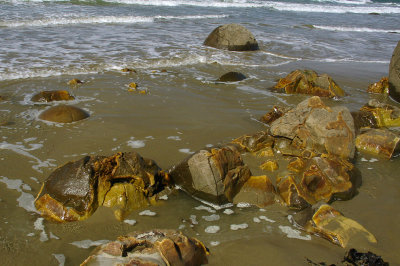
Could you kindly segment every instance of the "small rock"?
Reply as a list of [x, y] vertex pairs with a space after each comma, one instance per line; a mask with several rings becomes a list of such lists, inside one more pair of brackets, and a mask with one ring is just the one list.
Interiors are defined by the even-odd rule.
[[362, 112], [367, 112], [371, 113], [374, 117], [376, 121], [376, 126], [379, 127], [396, 127], [400, 126], [400, 108], [396, 107], [396, 106], [379, 102], [378, 100], [372, 99], [364, 106], [359, 110]]
[[124, 68], [120, 70], [123, 72], [128, 73], [136, 73], [138, 72], [134, 69], [128, 68]]
[[380, 81], [369, 85], [367, 91], [368, 93], [372, 93], [387, 94], [389, 93], [389, 86], [388, 77], [382, 77]]
[[220, 77], [217, 81], [220, 82], [235, 82], [240, 81], [246, 79], [246, 76], [241, 73], [237, 72], [228, 72]]
[[352, 248], [346, 254], [343, 262], [351, 263], [351, 265], [358, 266], [364, 266], [368, 265], [379, 266], [389, 266], [389, 263], [384, 261], [381, 257], [373, 253], [368, 251], [367, 253], [358, 252], [356, 249]]
[[271, 111], [266, 114], [260, 118], [260, 121], [264, 123], [269, 125], [276, 120], [282, 116], [290, 110], [290, 108], [277, 106], [274, 106]]
[[71, 80], [66, 83], [70, 86], [74, 86], [73, 87], [83, 83], [82, 81], [76, 78], [75, 78]]

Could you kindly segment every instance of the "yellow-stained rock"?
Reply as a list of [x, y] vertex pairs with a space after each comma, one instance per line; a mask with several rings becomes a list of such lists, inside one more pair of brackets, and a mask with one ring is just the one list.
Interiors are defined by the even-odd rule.
[[128, 73], [136, 73], [138, 72], [134, 69], [128, 68], [124, 68], [120, 70], [123, 72]]
[[256, 154], [257, 157], [272, 157], [274, 156], [274, 152], [272, 147], [267, 147], [263, 149], [258, 151]]
[[371, 129], [357, 136], [356, 141], [356, 148], [361, 152], [365, 152], [374, 155], [383, 157], [389, 159], [392, 157], [399, 148], [400, 137], [396, 134], [386, 129]]
[[397, 107], [392, 105], [382, 103], [374, 99], [373, 99], [369, 101], [367, 105], [364, 106], [359, 110], [372, 113], [374, 115], [378, 127], [396, 127], [400, 126], [400, 108]]
[[135, 82], [131, 82], [129, 85], [129, 88], [136, 90], [137, 88], [137, 84]]
[[233, 203], [236, 204], [241, 202], [245, 202], [260, 207], [265, 207], [274, 203], [276, 194], [275, 189], [270, 179], [265, 175], [261, 176], [251, 176], [244, 184], [241, 189], [236, 195], [233, 200]]
[[375, 83], [369, 85], [367, 91], [368, 93], [372, 93], [387, 94], [389, 93], [389, 86], [388, 77], [382, 77], [381, 80]]
[[64, 101], [73, 100], [76, 98], [71, 95], [70, 95], [68, 91], [64, 90], [56, 90], [52, 91], [43, 91], [32, 96], [31, 101], [36, 102], [45, 102], [60, 101]]
[[265, 149], [272, 148], [272, 147], [274, 143], [274, 138], [267, 133], [268, 132], [261, 131], [251, 135], [244, 135], [240, 137], [233, 140], [232, 143], [238, 145], [239, 145], [241, 151], [256, 152]]
[[272, 110], [261, 117], [260, 120], [262, 122], [269, 125], [270, 124], [274, 121], [282, 116], [288, 111], [291, 109], [287, 107], [275, 106], [273, 106]]
[[296, 157], [292, 159], [291, 160], [288, 165], [288, 167], [287, 167], [289, 171], [297, 172], [297, 173], [302, 171], [306, 165], [306, 160], [299, 157]]
[[267, 160], [267, 161], [263, 163], [260, 167], [262, 170], [270, 171], [272, 172], [278, 170], [279, 166], [277, 162], [278, 161], [272, 160]]
[[78, 86], [78, 85], [83, 83], [82, 81], [76, 78], [73, 79], [67, 82], [68, 85], [74, 87]]

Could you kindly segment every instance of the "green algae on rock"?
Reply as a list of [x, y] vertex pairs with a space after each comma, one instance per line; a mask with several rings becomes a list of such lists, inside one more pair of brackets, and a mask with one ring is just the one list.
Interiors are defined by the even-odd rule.
[[69, 123], [81, 120], [86, 118], [90, 115], [85, 111], [84, 110], [74, 106], [64, 105], [58, 105], [49, 108], [41, 113], [38, 118], [44, 120], [60, 123]]

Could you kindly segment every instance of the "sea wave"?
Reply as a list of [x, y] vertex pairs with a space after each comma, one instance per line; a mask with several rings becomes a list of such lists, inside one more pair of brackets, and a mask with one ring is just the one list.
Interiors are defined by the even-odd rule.
[[34, 20], [18, 21], [6, 21], [0, 22], [0, 27], [32, 27], [55, 26], [62, 25], [85, 24], [125, 24], [146, 23], [150, 23], [155, 22], [161, 20], [190, 20], [222, 18], [229, 17], [226, 15], [193, 15], [191, 16], [152, 16], [148, 17], [140, 16], [107, 16], [85, 17], [77, 17], [73, 18], [69, 17], [65, 18], [50, 18]]
[[333, 31], [352, 32], [366, 32], [385, 33], [400, 33], [400, 28], [398, 29], [388, 29], [390, 30], [384, 29], [379, 29], [363, 27], [360, 28], [356, 27], [351, 27], [335, 26], [331, 26], [315, 25], [311, 25], [315, 28], [325, 30]]

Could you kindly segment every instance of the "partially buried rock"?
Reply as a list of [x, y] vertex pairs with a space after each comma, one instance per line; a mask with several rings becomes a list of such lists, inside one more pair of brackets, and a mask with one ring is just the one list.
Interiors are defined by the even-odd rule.
[[47, 219], [58, 222], [66, 222], [83, 220], [88, 218], [99, 206], [116, 207], [115, 215], [118, 220], [123, 220], [127, 214], [133, 210], [142, 207], [148, 206], [151, 202], [151, 198], [163, 189], [166, 181], [166, 176], [156, 164], [154, 161], [143, 158], [137, 153], [118, 153], [109, 157], [101, 156], [87, 156], [77, 161], [70, 162], [56, 169], [45, 181], [35, 201], [35, 205], [38, 211]]
[[369, 85], [367, 91], [369, 93], [387, 94], [389, 93], [389, 86], [388, 77], [382, 77], [381, 80], [375, 83]]
[[270, 132], [273, 136], [284, 140], [282, 145], [275, 145], [276, 149], [283, 153], [285, 152], [281, 147], [285, 148], [289, 152], [294, 152], [297, 154], [291, 154], [298, 156], [306, 151], [317, 154], [326, 153], [339, 156], [343, 158], [353, 158], [355, 149], [354, 141], [355, 135], [354, 121], [348, 109], [343, 106], [329, 107], [324, 104], [318, 96], [314, 96], [298, 104], [297, 107], [289, 111], [272, 123], [270, 128]]
[[228, 72], [220, 77], [217, 81], [220, 82], [235, 82], [240, 81], [246, 79], [246, 76], [241, 73], [237, 72]]
[[90, 115], [85, 111], [84, 110], [74, 106], [64, 105], [59, 105], [50, 108], [44, 111], [39, 115], [39, 119], [60, 123], [69, 123], [81, 120], [86, 118]]
[[395, 100], [400, 103], [400, 40], [393, 52], [389, 67], [389, 75], [388, 79], [389, 83], [389, 95]]
[[326, 74], [318, 75], [315, 71], [311, 70], [295, 70], [288, 75], [284, 78], [280, 79], [276, 85], [272, 89], [273, 91], [286, 93], [287, 94], [305, 94], [318, 96], [322, 97], [326, 97], [335, 98], [345, 96], [344, 92], [336, 83], [331, 77]]
[[87, 259], [81, 264], [82, 266], [99, 265], [146, 265], [150, 266], [185, 265], [191, 265], [195, 266], [200, 265], [207, 264], [209, 252], [202, 242], [194, 238], [188, 237], [180, 232], [172, 230], [153, 230], [146, 232], [137, 232], [131, 233], [125, 236], [120, 236], [117, 241], [110, 242], [97, 247]]
[[350, 263], [350, 265], [359, 266], [373, 265], [374, 266], [389, 266], [389, 263], [384, 261], [381, 257], [373, 253], [368, 251], [367, 253], [359, 252], [356, 249], [352, 248], [346, 254], [343, 262]]
[[75, 87], [83, 83], [82, 81], [76, 78], [73, 79], [67, 82], [68, 85], [74, 87]]
[[206, 39], [204, 45], [220, 49], [223, 49], [233, 51], [248, 51], [259, 50], [258, 44], [255, 38], [251, 32], [243, 26], [236, 24], [225, 24], [214, 29]]
[[233, 199], [233, 203], [236, 204], [243, 202], [251, 204], [260, 207], [265, 207], [274, 203], [275, 201], [275, 189], [270, 179], [265, 175], [261, 176], [251, 176], [244, 184], [240, 190]]
[[399, 135], [386, 129], [371, 129], [357, 136], [356, 141], [356, 147], [358, 151], [382, 157], [389, 159], [400, 151], [400, 139]]
[[363, 112], [368, 112], [373, 115], [376, 121], [376, 126], [379, 127], [396, 127], [400, 126], [400, 108], [397, 107], [392, 105], [379, 102], [378, 100], [372, 99], [364, 106], [359, 110]]
[[250, 169], [244, 164], [241, 156], [236, 147], [232, 145], [219, 148], [214, 148], [201, 150], [190, 156], [179, 164], [170, 169], [169, 173], [172, 180], [184, 190], [195, 197], [202, 199], [211, 201], [219, 204], [229, 202], [251, 175]]
[[297, 214], [294, 219], [298, 226], [299, 226], [306, 231], [313, 234], [324, 237], [333, 243], [345, 248], [349, 246], [357, 246], [368, 243], [377, 243], [376, 237], [372, 234], [356, 221], [346, 217], [329, 205], [325, 204], [318, 204], [311, 208]]
[[32, 96], [31, 101], [36, 102], [46, 102], [59, 101], [63, 101], [74, 100], [75, 98], [71, 95], [70, 95], [68, 91], [64, 90], [56, 90], [52, 91], [43, 91]]

